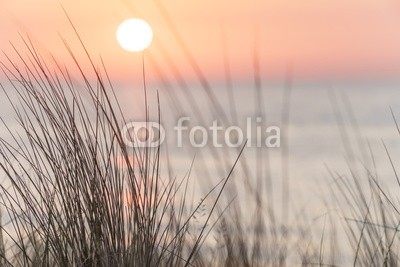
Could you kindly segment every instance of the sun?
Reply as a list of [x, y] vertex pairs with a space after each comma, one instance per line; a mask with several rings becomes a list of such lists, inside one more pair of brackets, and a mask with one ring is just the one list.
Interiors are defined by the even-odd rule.
[[117, 40], [122, 48], [128, 51], [134, 52], [138, 52], [142, 51], [148, 47], [151, 43], [153, 38], [153, 32], [149, 24], [145, 21], [141, 19], [136, 18], [132, 18], [126, 20], [120, 24], [116, 32], [116, 36]]

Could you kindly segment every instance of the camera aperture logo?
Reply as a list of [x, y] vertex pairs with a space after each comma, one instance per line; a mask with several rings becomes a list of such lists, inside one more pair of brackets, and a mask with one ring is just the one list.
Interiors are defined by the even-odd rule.
[[[210, 126], [194, 125], [190, 125], [191, 117], [180, 117], [177, 121], [174, 127], [168, 132], [174, 134], [175, 141], [175, 145], [180, 148], [187, 145], [196, 148], [202, 148], [207, 146], [211, 146], [217, 148], [224, 147], [231, 147], [233, 148], [242, 146], [247, 139], [247, 147], [264, 147], [273, 148], [280, 147], [280, 143], [281, 135], [279, 126], [267, 126], [263, 125], [261, 117], [246, 119], [246, 125], [242, 127], [236, 125], [232, 125], [225, 127], [216, 120], [213, 121]], [[126, 146], [131, 148], [152, 147], [157, 147], [165, 141], [166, 132], [163, 126], [156, 122], [128, 122], [122, 129], [121, 134]]]
[[158, 147], [164, 142], [165, 138], [165, 130], [163, 126], [156, 122], [152, 122], [129, 122], [122, 127], [121, 133], [123, 140], [126, 146], [131, 148]]

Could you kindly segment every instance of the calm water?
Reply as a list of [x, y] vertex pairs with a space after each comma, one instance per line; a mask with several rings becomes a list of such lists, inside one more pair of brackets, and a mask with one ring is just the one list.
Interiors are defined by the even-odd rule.
[[[396, 182], [382, 143], [382, 139], [387, 145], [394, 160], [400, 159], [400, 137], [397, 133], [390, 111], [390, 106], [400, 119], [400, 92], [396, 85], [379, 84], [369, 85], [301, 85], [294, 83], [289, 95], [282, 84], [266, 84], [258, 95], [252, 85], [242, 84], [234, 86], [231, 99], [224, 85], [214, 85], [213, 89], [216, 99], [225, 114], [215, 111], [211, 101], [200, 87], [196, 85], [190, 86], [189, 99], [181, 89], [165, 88], [156, 84], [149, 85], [149, 102], [151, 117], [157, 122], [156, 101], [156, 89], [160, 94], [162, 124], [166, 131], [166, 139], [162, 146], [163, 159], [162, 166], [165, 177], [184, 177], [188, 172], [193, 161], [191, 193], [195, 203], [213, 185], [226, 176], [239, 152], [239, 148], [231, 148], [224, 144], [218, 148], [213, 147], [211, 132], [207, 129], [216, 121], [222, 128], [216, 138], [223, 143], [225, 130], [230, 126], [237, 126], [247, 135], [247, 119], [252, 121], [250, 140], [255, 145], [257, 126], [263, 129], [270, 126], [279, 126], [281, 132], [280, 147], [270, 148], [264, 147], [246, 147], [238, 165], [234, 171], [229, 187], [236, 196], [251, 222], [254, 204], [254, 189], [261, 193], [264, 201], [274, 208], [277, 217], [293, 222], [297, 213], [302, 210], [321, 228], [324, 221], [318, 219], [321, 215], [337, 211], [337, 204], [330, 202], [329, 189], [332, 179], [328, 174], [327, 167], [341, 174], [349, 174], [348, 164], [355, 166], [362, 172], [361, 163], [369, 168], [373, 167], [369, 152], [367, 142], [369, 142], [381, 180], [396, 192]], [[127, 117], [133, 121], [143, 121], [143, 96], [140, 89], [132, 89], [128, 86], [121, 86], [117, 93]], [[203, 148], [195, 148], [188, 143], [190, 130], [199, 126], [206, 128], [210, 140]], [[183, 147], [177, 147], [177, 132], [174, 128], [181, 117], [188, 117], [183, 134]], [[14, 125], [11, 111], [5, 105], [2, 109], [3, 116], [10, 125]], [[227, 198], [221, 201], [225, 204], [232, 195]]]

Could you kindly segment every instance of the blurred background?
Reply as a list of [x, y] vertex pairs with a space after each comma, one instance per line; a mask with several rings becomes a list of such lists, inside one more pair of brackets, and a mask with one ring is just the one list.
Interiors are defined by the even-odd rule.
[[[201, 194], [210, 185], [225, 177], [239, 151], [234, 148], [213, 148], [211, 142], [204, 148], [198, 149], [188, 146], [176, 148], [174, 126], [180, 116], [190, 116], [190, 126], [200, 125], [209, 126], [217, 119], [225, 128], [234, 124], [245, 128], [246, 118], [262, 117], [262, 127], [273, 125], [281, 127], [281, 148], [245, 148], [243, 161], [234, 174], [234, 183], [238, 185], [239, 202], [247, 206], [254, 191], [264, 188], [261, 193], [268, 206], [273, 206], [278, 217], [285, 221], [296, 221], [296, 212], [305, 210], [322, 230], [321, 215], [336, 212], [335, 204], [326, 196], [333, 180], [327, 169], [335, 170], [339, 175], [355, 168], [361, 170], [366, 166], [376, 168], [389, 188], [396, 183], [382, 140], [390, 147], [390, 153], [395, 160], [400, 154], [397, 130], [390, 109], [396, 117], [400, 115], [400, 48], [400, 2], [391, 0], [358, 0], [296, 1], [292, 0], [244, 1], [166, 1], [106, 0], [84, 1], [20, 0], [0, 2], [0, 47], [9, 57], [17, 59], [12, 46], [22, 50], [24, 46], [20, 36], [29, 37], [45, 58], [50, 60], [52, 55], [67, 66], [74, 64], [63, 43], [64, 38], [78, 58], [85, 58], [81, 63], [89, 68], [89, 63], [62, 8], [70, 18], [95, 62], [101, 68], [103, 60], [122, 106], [130, 120], [144, 120], [143, 67], [145, 72], [151, 118], [157, 119], [157, 91], [160, 96], [162, 122], [167, 131], [167, 143], [162, 146], [166, 157], [165, 172], [169, 176], [185, 176], [194, 160], [192, 176], [205, 187], [192, 191]], [[154, 42], [144, 53], [131, 53], [123, 50], [116, 41], [115, 32], [119, 24], [130, 17], [144, 18], [154, 30]], [[0, 112], [6, 120], [10, 120], [8, 107], [1, 105]]]

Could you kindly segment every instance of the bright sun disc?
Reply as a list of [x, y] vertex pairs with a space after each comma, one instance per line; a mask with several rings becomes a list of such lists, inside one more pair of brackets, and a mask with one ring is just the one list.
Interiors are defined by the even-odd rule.
[[149, 24], [145, 21], [141, 19], [133, 18], [123, 21], [119, 26], [117, 30], [116, 35], [118, 41], [122, 48], [128, 51], [139, 52], [147, 48], [151, 44], [153, 37], [153, 32]]

